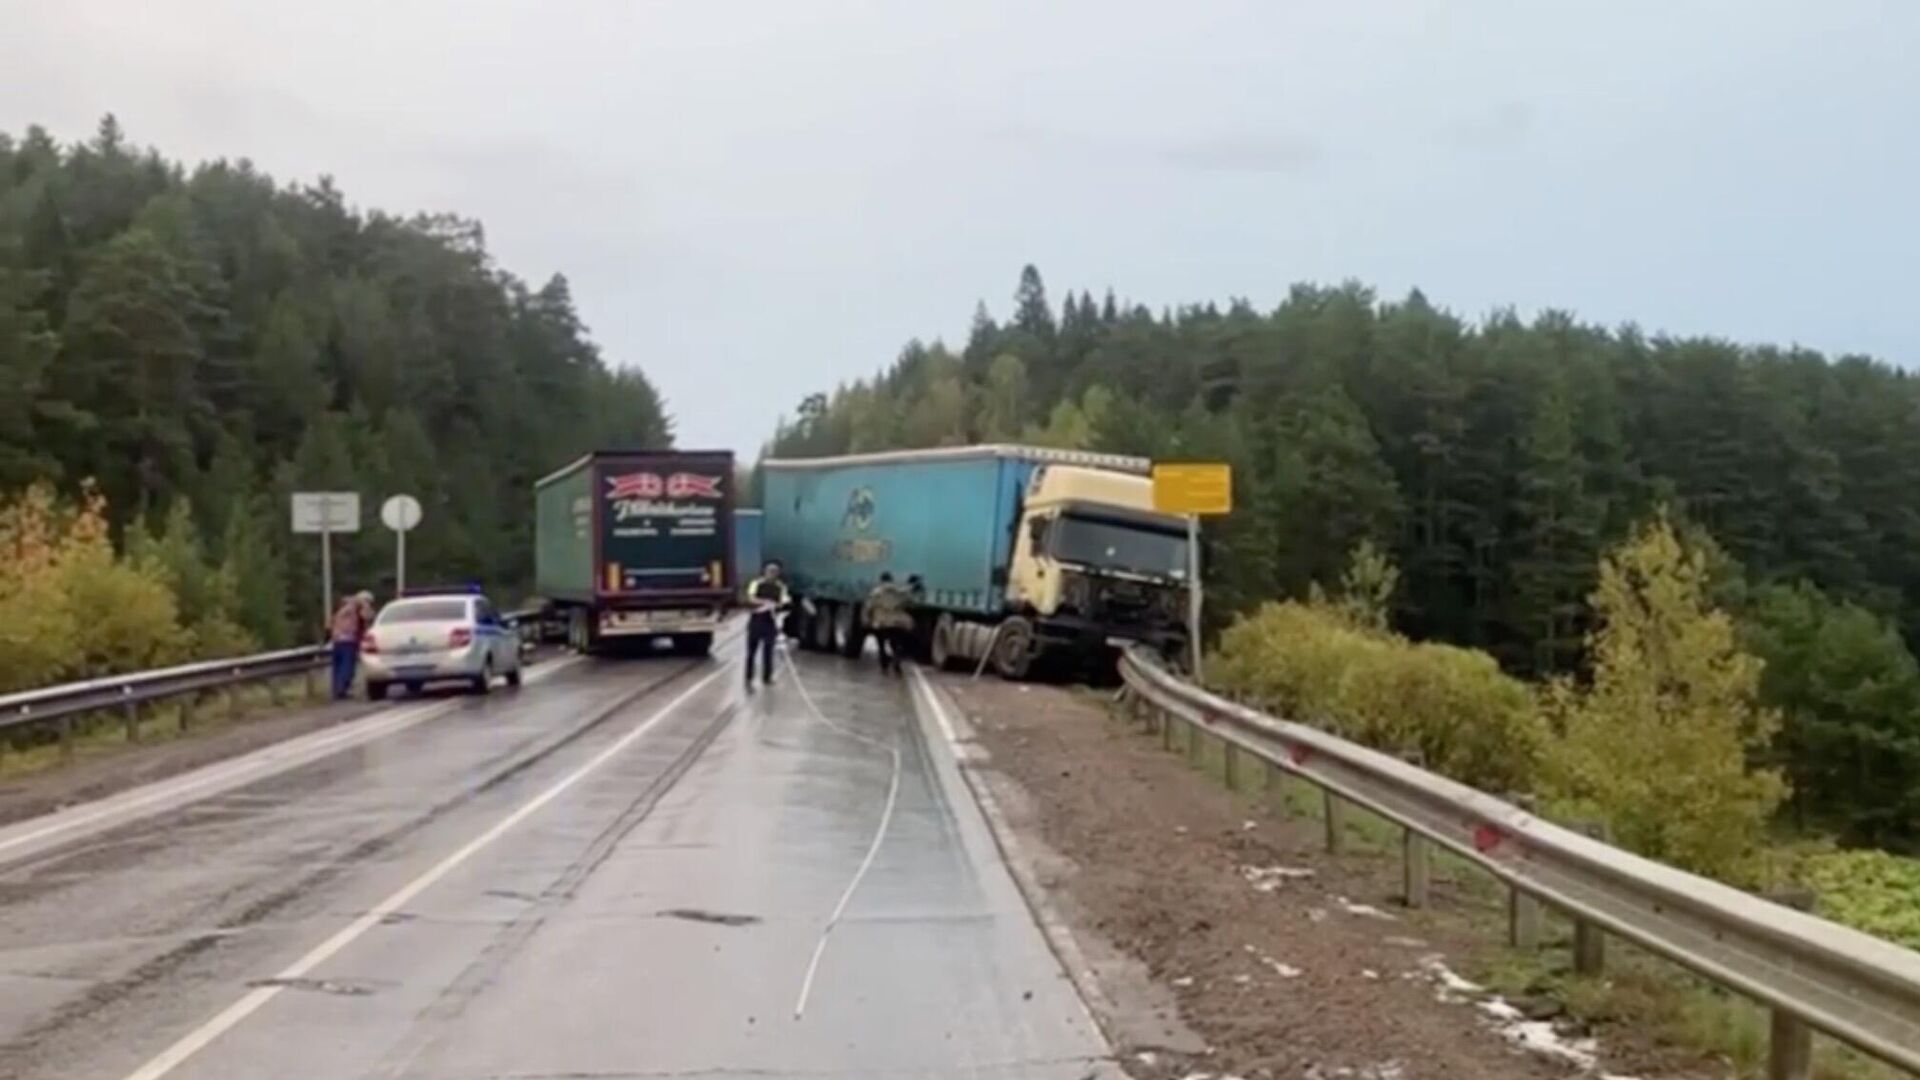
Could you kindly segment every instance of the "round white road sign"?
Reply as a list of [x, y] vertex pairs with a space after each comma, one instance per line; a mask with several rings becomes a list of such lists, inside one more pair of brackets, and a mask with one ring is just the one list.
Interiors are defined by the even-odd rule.
[[390, 529], [397, 532], [409, 531], [420, 523], [422, 516], [422, 507], [418, 500], [411, 496], [402, 494], [387, 498], [381, 508], [381, 520]]

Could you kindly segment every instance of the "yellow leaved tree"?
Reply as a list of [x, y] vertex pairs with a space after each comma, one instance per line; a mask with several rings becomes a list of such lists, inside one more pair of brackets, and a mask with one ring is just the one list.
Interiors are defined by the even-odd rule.
[[1550, 687], [1546, 709], [1560, 740], [1546, 759], [1544, 790], [1558, 813], [1603, 819], [1626, 848], [1678, 866], [1745, 884], [1757, 879], [1764, 829], [1788, 790], [1779, 772], [1751, 766], [1779, 726], [1779, 716], [1759, 703], [1760, 660], [1741, 650], [1731, 616], [1711, 604], [1709, 553], [1685, 544], [1663, 511], [1602, 560], [1597, 588], [1591, 599], [1597, 626], [1587, 639], [1593, 677], [1585, 688], [1563, 680]]
[[89, 487], [74, 506], [62, 502], [45, 486], [37, 486], [11, 497], [0, 497], [0, 693], [96, 675], [151, 667], [183, 659], [190, 645], [181, 629], [175, 597], [164, 578], [153, 568], [118, 558], [109, 539], [103, 499]]

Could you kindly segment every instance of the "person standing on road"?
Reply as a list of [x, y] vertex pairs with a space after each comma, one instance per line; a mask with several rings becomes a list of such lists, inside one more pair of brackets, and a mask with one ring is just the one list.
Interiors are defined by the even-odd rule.
[[778, 615], [789, 603], [788, 590], [781, 578], [782, 564], [777, 560], [768, 560], [763, 566], [762, 573], [747, 586], [746, 599], [750, 609], [747, 631], [747, 645], [745, 667], [746, 686], [750, 691], [753, 685], [756, 651], [760, 656], [763, 685], [771, 685], [773, 680], [775, 647], [779, 634]]
[[882, 671], [902, 675], [901, 663], [905, 655], [913, 625], [912, 617], [908, 609], [908, 594], [896, 584], [890, 572], [882, 572], [877, 583], [868, 595], [864, 605], [863, 620], [874, 635]]
[[331, 648], [331, 688], [334, 701], [343, 700], [349, 696], [355, 677], [361, 641], [373, 620], [373, 598], [370, 592], [362, 591], [345, 597], [332, 616], [329, 629]]

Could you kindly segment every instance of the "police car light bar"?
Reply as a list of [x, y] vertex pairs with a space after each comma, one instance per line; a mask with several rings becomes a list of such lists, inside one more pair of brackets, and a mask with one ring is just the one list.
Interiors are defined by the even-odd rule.
[[404, 597], [443, 596], [454, 595], [480, 595], [483, 591], [481, 585], [476, 582], [463, 585], [431, 586], [409, 586], [399, 594]]

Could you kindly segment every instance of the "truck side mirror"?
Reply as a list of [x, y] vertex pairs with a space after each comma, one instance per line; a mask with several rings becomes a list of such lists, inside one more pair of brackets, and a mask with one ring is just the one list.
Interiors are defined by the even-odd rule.
[[1034, 518], [1029, 521], [1028, 528], [1032, 548], [1037, 551], [1044, 547], [1047, 532], [1048, 518]]

